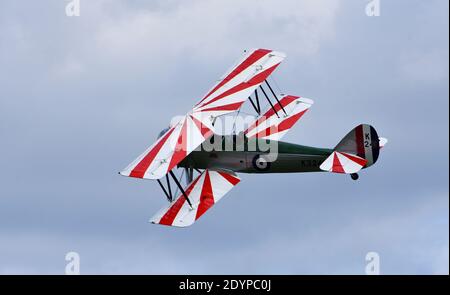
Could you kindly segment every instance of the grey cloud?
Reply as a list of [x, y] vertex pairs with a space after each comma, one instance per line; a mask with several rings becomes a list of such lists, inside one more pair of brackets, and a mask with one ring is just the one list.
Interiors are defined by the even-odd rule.
[[[83, 273], [362, 273], [366, 251], [380, 251], [383, 273], [448, 273], [448, 2], [441, 1], [382, 1], [381, 17], [369, 19], [364, 12], [365, 1], [288, 1], [278, 7], [271, 1], [231, 6], [227, 2], [143, 1], [82, 1], [82, 17], [69, 19], [64, 13], [64, 1], [1, 1], [0, 9], [0, 133], [2, 140], [0, 163], [0, 273], [63, 273], [65, 253], [73, 250], [81, 252]], [[183, 230], [154, 226], [147, 223], [148, 218], [166, 203], [156, 183], [120, 177], [116, 173], [148, 146], [173, 115], [185, 113], [237, 58], [244, 48], [264, 46], [286, 52], [289, 56], [273, 76], [281, 91], [313, 98], [316, 104], [286, 137], [286, 141], [321, 146], [333, 146], [355, 125], [364, 122], [373, 124], [382, 135], [390, 139], [377, 164], [363, 173], [357, 184], [346, 177], [328, 174], [242, 175], [243, 181], [193, 227]]]

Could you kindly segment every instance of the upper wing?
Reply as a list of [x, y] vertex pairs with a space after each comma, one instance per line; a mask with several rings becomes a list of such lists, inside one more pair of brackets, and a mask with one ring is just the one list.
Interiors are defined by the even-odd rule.
[[202, 100], [195, 105], [193, 112], [200, 112], [207, 116], [217, 116], [232, 112], [237, 111], [245, 101], [254, 91], [277, 67], [285, 57], [285, 53], [264, 49], [255, 49], [247, 52], [241, 60], [208, 92]]
[[228, 72], [186, 116], [179, 123], [172, 127], [165, 133], [151, 146], [119, 174], [126, 176], [151, 179], [158, 179], [164, 176], [189, 154], [214, 133], [213, 122], [215, 117], [238, 110], [242, 104], [250, 95], [275, 69], [286, 56], [282, 53], [264, 49], [256, 49], [248, 52], [240, 62]]
[[230, 173], [219, 171], [214, 171], [206, 170], [190, 183], [185, 190], [185, 192], [192, 204], [192, 209], [182, 194], [181, 193], [174, 201], [170, 203], [168, 207], [162, 209], [154, 216], [149, 220], [153, 223], [171, 226], [184, 227], [191, 225], [216, 203], [241, 180], [238, 177]]
[[139, 178], [154, 179], [158, 179], [164, 176], [178, 164], [182, 160], [208, 138], [213, 134], [213, 127], [211, 122], [207, 120], [202, 121], [192, 114], [188, 114], [177, 124], [164, 133], [158, 140], [136, 159], [126, 168], [120, 172], [121, 175]]
[[[244, 132], [249, 138], [254, 137], [263, 139], [280, 140], [290, 129], [303, 115], [312, 105], [313, 101], [309, 99], [290, 95], [285, 95], [279, 100], [280, 104], [276, 103], [273, 108], [277, 111], [277, 113], [271, 108], [268, 110], [246, 129]], [[287, 113], [285, 114], [282, 110], [280, 105], [281, 104]]]

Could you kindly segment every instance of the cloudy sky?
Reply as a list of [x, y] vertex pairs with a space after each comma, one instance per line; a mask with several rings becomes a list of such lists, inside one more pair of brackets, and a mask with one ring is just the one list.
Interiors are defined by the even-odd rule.
[[[66, 17], [65, 7], [70, 0], [3, 0], [0, 6], [0, 273], [39, 274], [43, 273], [64, 274], [66, 252], [77, 251], [80, 255], [83, 274], [364, 274], [366, 252], [379, 252], [383, 274], [440, 274], [449, 272], [449, 129], [449, 3], [445, 0], [380, 0], [380, 17], [367, 17], [365, 10], [368, 0], [276, 1], [199, 1], [81, 0], [81, 16]], [[184, 114], [241, 55], [244, 48], [269, 48], [285, 52], [287, 57], [273, 76], [282, 92], [311, 97], [316, 103], [300, 122], [284, 139], [291, 142], [315, 146], [332, 147], [351, 129], [359, 123], [369, 123], [390, 140], [376, 165], [362, 172], [357, 183], [347, 176], [327, 174], [241, 175], [242, 182], [191, 228], [181, 229], [151, 225], [146, 221], [167, 202], [155, 182], [121, 177], [116, 174], [148, 146], [174, 115]]]

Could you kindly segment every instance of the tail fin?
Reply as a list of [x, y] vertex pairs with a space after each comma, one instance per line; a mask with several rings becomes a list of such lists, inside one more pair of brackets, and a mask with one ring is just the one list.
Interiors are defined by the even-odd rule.
[[380, 143], [378, 135], [376, 131], [372, 126], [365, 124], [361, 124], [348, 133], [338, 144], [334, 149], [333, 153], [321, 164], [320, 169], [331, 172], [352, 174], [358, 172], [360, 169], [368, 167], [374, 164], [378, 159], [380, 147]]
[[356, 155], [362, 158], [367, 160], [366, 168], [372, 165], [378, 160], [380, 147], [378, 135], [376, 131], [372, 126], [365, 124], [361, 124], [348, 133], [338, 144], [334, 149], [335, 151], [348, 153]]

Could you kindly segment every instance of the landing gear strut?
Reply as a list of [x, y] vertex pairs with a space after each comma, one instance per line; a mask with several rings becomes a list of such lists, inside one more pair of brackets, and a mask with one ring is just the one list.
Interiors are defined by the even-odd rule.
[[357, 173], [354, 173], [350, 174], [350, 175], [353, 181], [354, 179], [355, 181], [358, 180], [359, 176]]

